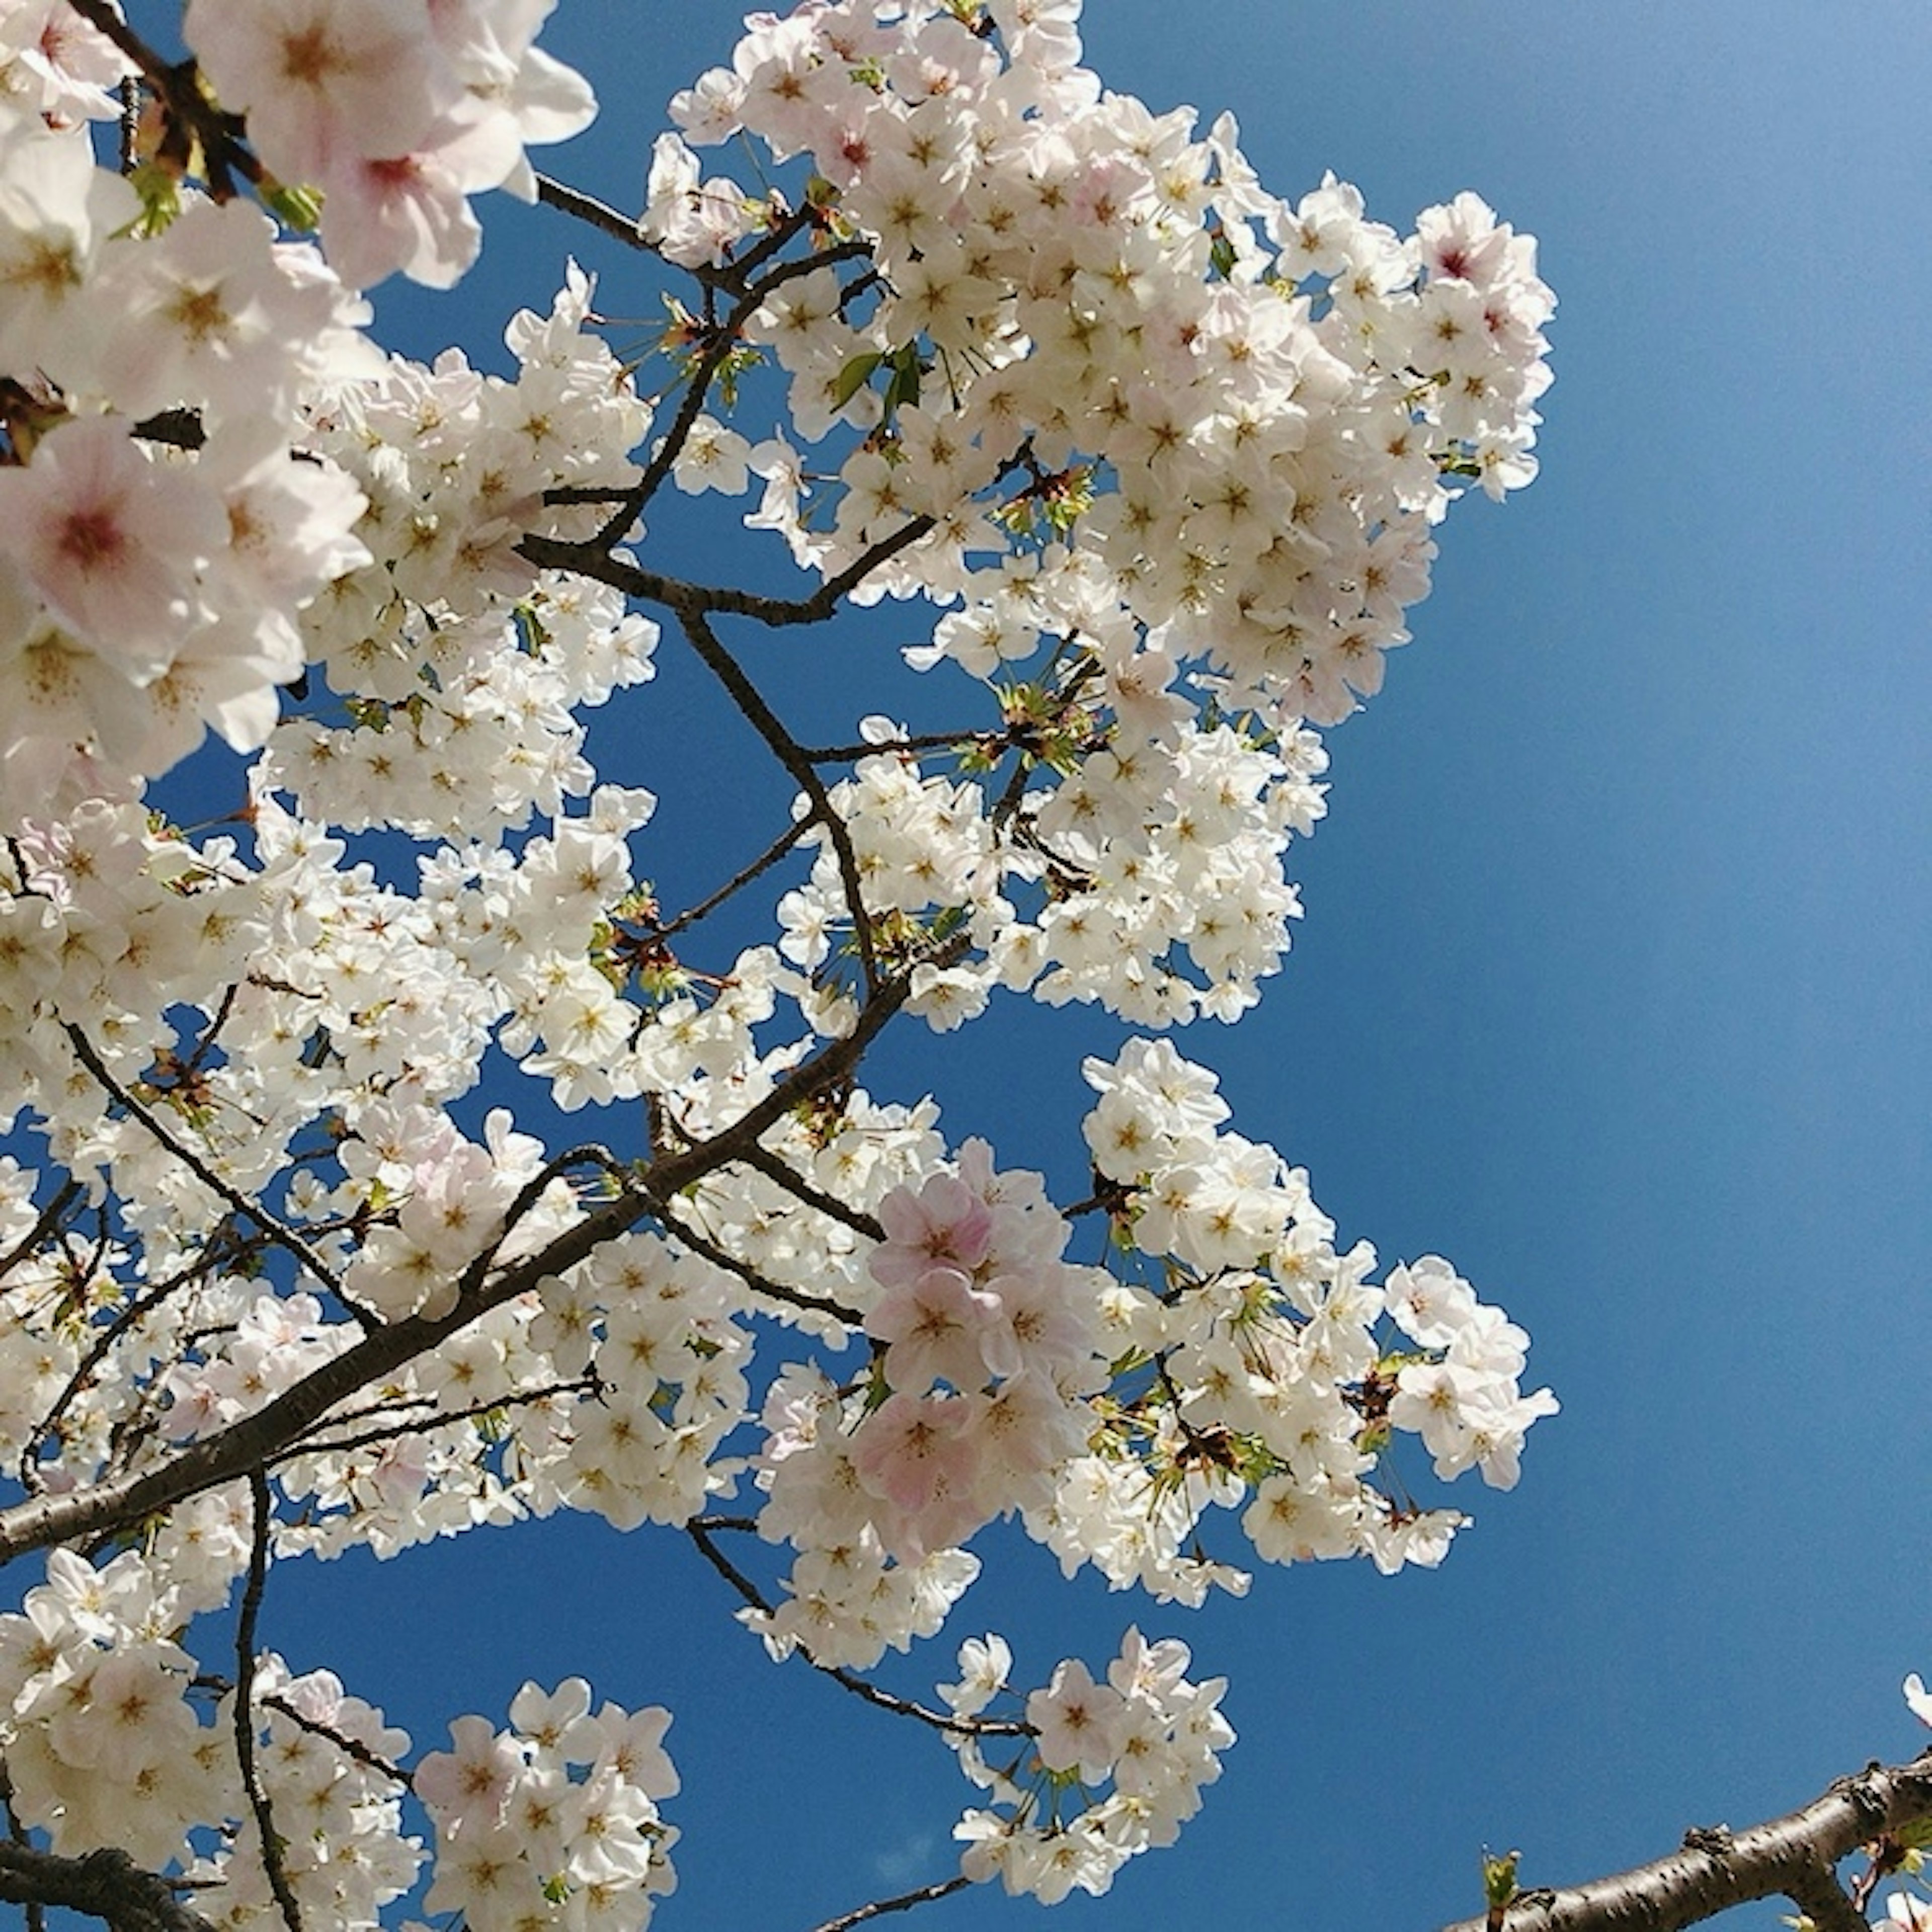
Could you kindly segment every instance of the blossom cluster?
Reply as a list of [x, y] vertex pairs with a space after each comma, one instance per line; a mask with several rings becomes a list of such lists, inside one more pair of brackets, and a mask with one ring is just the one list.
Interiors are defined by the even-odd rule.
[[[296, 615], [346, 573], [368, 567], [385, 507], [358, 489], [319, 434], [345, 388], [381, 372], [358, 289], [397, 268], [445, 284], [468, 266], [480, 236], [466, 195], [497, 184], [534, 194], [524, 142], [560, 139], [587, 123], [594, 105], [582, 81], [530, 44], [548, 8], [481, 0], [458, 7], [328, 0], [284, 8], [194, 0], [183, 31], [230, 108], [245, 110], [260, 158], [285, 182], [322, 190], [322, 246], [282, 237], [262, 206], [179, 184], [158, 163], [132, 185], [94, 160], [86, 118], [117, 111], [108, 88], [133, 72], [126, 57], [62, 5], [12, 8], [0, 21], [0, 65], [19, 80], [0, 94], [0, 274], [11, 292], [0, 328], [7, 460], [0, 470], [0, 680], [11, 700], [0, 757], [0, 802], [11, 820], [167, 770], [214, 728], [238, 749], [259, 747], [277, 718], [277, 693], [317, 654]], [[443, 537], [483, 548], [531, 527], [536, 491], [599, 458], [543, 464], [541, 449], [479, 466], [473, 487], [512, 495], [458, 526], [445, 508]], [[401, 620], [365, 603], [352, 620], [366, 635]], [[412, 556], [427, 574], [435, 518], [414, 528]], [[527, 394], [513, 436], [542, 407]]]
[[[1055, 1904], [1076, 1888], [1101, 1896], [1129, 1858], [1174, 1841], [1182, 1824], [1199, 1809], [1201, 1789], [1220, 1776], [1220, 1754], [1234, 1742], [1234, 1732], [1220, 1710], [1226, 1680], [1189, 1681], [1190, 1648], [1177, 1638], [1149, 1642], [1131, 1627], [1100, 1683], [1078, 1660], [1062, 1660], [1046, 1685], [1026, 1695], [1024, 1708], [1029, 1736], [1016, 1760], [1002, 1768], [988, 1760], [989, 1740], [968, 1731], [954, 1735], [962, 1771], [988, 1792], [990, 1804], [966, 1813], [954, 1834], [967, 1846], [962, 1868], [976, 1882], [998, 1876], [1007, 1892]], [[976, 1720], [1011, 1688], [1012, 1651], [1004, 1639], [993, 1634], [961, 1646], [959, 1683], [941, 1688], [956, 1718]]]
[[593, 1713], [590, 1684], [570, 1678], [550, 1692], [526, 1682], [511, 1704], [511, 1730], [496, 1732], [481, 1718], [462, 1718], [451, 1726], [454, 1750], [424, 1756], [415, 1770], [414, 1787], [436, 1825], [436, 1879], [424, 1903], [430, 1912], [457, 1911], [478, 1932], [507, 1932], [548, 1925], [596, 1928], [598, 1932], [634, 1932], [648, 1922], [656, 1898], [675, 1888], [676, 1875], [668, 1855], [678, 1834], [660, 1816], [657, 1802], [679, 1790], [679, 1778], [662, 1745], [670, 1714], [656, 1708], [630, 1713], [608, 1702]]
[[789, 1370], [774, 1383], [762, 1418], [766, 1437], [758, 1460], [760, 1534], [790, 1542], [802, 1553], [788, 1581], [789, 1601], [750, 1619], [781, 1654], [800, 1642], [820, 1661], [866, 1664], [931, 1628], [975, 1573], [958, 1560], [961, 1545], [992, 1518], [1041, 1504], [1052, 1494], [1054, 1472], [1080, 1449], [1090, 1420], [1085, 1400], [1108, 1380], [1098, 1294], [1106, 1278], [1061, 1261], [1068, 1230], [1034, 1175], [995, 1174], [984, 1144], [968, 1142], [957, 1168], [886, 1194], [878, 1210], [887, 1237], [868, 1257], [874, 1297], [862, 1324], [875, 1351], [872, 1374], [845, 1394], [822, 1370]]
[[537, 185], [524, 147], [566, 140], [590, 123], [596, 104], [586, 82], [532, 44], [555, 1], [302, 0], [267, 6], [253, 0], [188, 0], [182, 31], [225, 109], [244, 115], [256, 154], [282, 182], [320, 191], [321, 242], [336, 272], [352, 285], [365, 287], [398, 271], [433, 287], [452, 286], [475, 261], [482, 236], [468, 196], [495, 188], [533, 200]]
[[[0, 9], [0, 1432], [5, 1548], [52, 1547], [47, 1579], [0, 1622], [0, 1732], [22, 1826], [64, 1853], [112, 1844], [198, 1885], [197, 1910], [238, 1929], [296, 1900], [326, 1924], [370, 1926], [434, 1856], [427, 1900], [477, 1927], [638, 1927], [671, 1880], [664, 1714], [526, 1686], [504, 1730], [473, 1717], [409, 1773], [408, 1740], [329, 1675], [253, 1659], [245, 1734], [182, 1645], [253, 1568], [417, 1544], [563, 1510], [686, 1529], [719, 1560], [768, 1652], [860, 1671], [940, 1631], [1003, 1520], [1112, 1586], [1184, 1604], [1246, 1588], [1250, 1559], [1438, 1562], [1463, 1516], [1412, 1499], [1432, 1474], [1508, 1486], [1548, 1391], [1522, 1392], [1527, 1338], [1437, 1256], [1389, 1269], [1336, 1238], [1300, 1168], [1231, 1129], [1212, 1074], [1150, 1037], [1088, 1062], [1082, 1203], [859, 1079], [869, 1042], [900, 1012], [950, 1030], [1016, 996], [1096, 1004], [1149, 1033], [1251, 1008], [1301, 910], [1286, 855], [1325, 813], [1329, 724], [1378, 688], [1456, 490], [1528, 481], [1550, 298], [1528, 242], [1465, 194], [1397, 235], [1333, 178], [1293, 204], [1260, 188], [1230, 122], [1152, 113], [1082, 68], [1075, 0], [824, 4], [753, 19], [733, 61], [678, 98], [629, 240], [698, 291], [671, 302], [657, 388], [604, 332], [586, 272], [507, 326], [508, 372], [382, 353], [358, 289], [394, 270], [446, 284], [476, 252], [472, 194], [535, 186], [523, 149], [583, 124], [589, 90], [533, 45], [544, 0], [190, 0], [195, 88], [157, 59], [131, 186], [88, 145], [132, 57], [48, 0]], [[1130, 1636], [1101, 1683], [1071, 1660], [1022, 1698], [998, 1639], [966, 1646], [946, 1732], [986, 1798], [960, 1825], [964, 1874], [1048, 1899], [1093, 1891], [1191, 1816], [1233, 1735], [1181, 1643]], [[658, 654], [689, 646], [783, 776], [716, 801], [718, 889], [679, 910], [660, 884], [688, 869], [648, 789], [607, 781], [590, 716], [618, 694], [648, 726]], [[973, 708], [956, 730], [858, 711], [856, 744], [808, 752], [718, 620], [783, 628], [887, 596], [932, 607], [905, 658]], [[758, 484], [752, 513], [820, 590], [795, 600], [697, 584], [645, 523], [658, 488], [730, 502]], [[143, 791], [213, 727], [251, 760], [222, 820], [188, 831]], [[746, 134], [771, 164], [758, 193], [703, 171], [693, 148]], [[532, 1130], [553, 1108], [591, 1124], [553, 1148]], [[136, 1533], [142, 1545], [98, 1566], [73, 1552]]]
[[[1450, 476], [1473, 476], [1494, 496], [1529, 480], [1550, 292], [1534, 274], [1534, 248], [1472, 194], [1425, 213], [1409, 237], [1366, 218], [1360, 194], [1331, 178], [1293, 206], [1262, 190], [1225, 116], [1198, 139], [1190, 110], [1157, 116], [1080, 68], [1076, 7], [990, 6], [985, 32], [960, 11], [926, 4], [883, 11], [850, 0], [755, 20], [734, 58], [673, 104], [692, 141], [756, 135], [778, 162], [803, 155], [827, 226], [867, 242], [867, 300], [826, 267], [778, 291], [746, 331], [777, 356], [789, 378], [788, 424], [813, 442], [842, 422], [860, 430], [832, 480], [808, 482], [784, 446], [760, 446], [766, 492], [756, 521], [781, 530], [799, 558], [833, 573], [915, 518], [933, 527], [874, 576], [878, 589], [963, 605], [940, 623], [926, 661], [952, 655], [976, 670], [1031, 657], [1044, 633], [1073, 640], [1152, 707], [1184, 663], [1204, 659], [1238, 707], [1253, 705], [1274, 723], [1337, 721], [1381, 686], [1382, 652], [1407, 640], [1402, 613], [1424, 594]], [[677, 260], [721, 261], [758, 218], [759, 199], [700, 173], [690, 151], [671, 135], [658, 144], [645, 225]], [[968, 561], [1023, 526], [1068, 537], [1060, 550], [976, 570]], [[710, 488], [746, 487], [743, 463], [712, 466]], [[1064, 568], [1080, 580], [1071, 598], [1051, 581]]]

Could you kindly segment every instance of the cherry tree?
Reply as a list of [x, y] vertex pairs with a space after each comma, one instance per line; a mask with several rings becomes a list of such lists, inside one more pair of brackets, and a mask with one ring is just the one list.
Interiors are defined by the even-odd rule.
[[[1234, 1127], [1214, 1076], [1174, 1044], [1190, 1022], [1238, 1023], [1281, 964], [1299, 907], [1286, 856], [1324, 814], [1328, 729], [1376, 692], [1458, 495], [1528, 483], [1552, 300], [1529, 241], [1467, 192], [1396, 230], [1332, 176], [1291, 200], [1261, 184], [1230, 119], [1151, 112], [1082, 67], [1077, 0], [843, 0], [768, 16], [674, 99], [637, 208], [608, 207], [529, 160], [590, 122], [590, 85], [536, 45], [548, 0], [193, 0], [165, 26], [94, 0], [0, 4], [0, 1060], [10, 1154], [0, 1168], [0, 1552], [20, 1587], [0, 1624], [1, 1896], [143, 1926], [370, 1927], [410, 1911], [477, 1928], [637, 1928], [674, 1882], [677, 1784], [662, 1708], [625, 1711], [572, 1678], [418, 1746], [332, 1672], [296, 1672], [258, 1637], [269, 1581], [352, 1545], [381, 1554], [569, 1510], [694, 1543], [764, 1645], [934, 1733], [965, 1776], [958, 1876], [836, 1923], [991, 1881], [1051, 1903], [1177, 1838], [1232, 1742], [1220, 1679], [1192, 1658], [1168, 1609], [1247, 1588], [1249, 1564], [1361, 1556], [1384, 1572], [1441, 1562], [1464, 1518], [1427, 1480], [1510, 1486], [1550, 1391], [1525, 1387], [1526, 1336], [1438, 1256], [1388, 1267], [1319, 1211], [1305, 1171]], [[1020, 999], [1118, 1016], [1124, 1043], [1067, 1071], [1090, 1091], [1077, 1201], [945, 1125], [936, 1099], [863, 1084], [881, 1034], [982, 1024]], [[448, 287], [481, 246], [474, 198], [501, 189], [656, 275], [665, 305], [646, 362], [621, 358], [581, 271], [507, 320], [513, 378], [386, 352], [364, 292], [392, 275]], [[702, 667], [786, 800], [684, 904], [654, 888], [653, 797], [594, 768], [591, 714], [636, 709], [664, 652]], [[954, 1636], [928, 1702], [884, 1690], [869, 1673], [945, 1628], [998, 1519], [1148, 1604], [1091, 1656], [1022, 1664], [1000, 1635]], [[911, 611], [934, 718], [915, 728], [854, 691], [845, 742], [802, 735], [760, 652], [889, 598]], [[740, 526], [764, 590], [704, 580], [649, 531], [668, 493]], [[238, 810], [199, 830], [176, 823], [166, 775], [212, 730], [233, 750]]]

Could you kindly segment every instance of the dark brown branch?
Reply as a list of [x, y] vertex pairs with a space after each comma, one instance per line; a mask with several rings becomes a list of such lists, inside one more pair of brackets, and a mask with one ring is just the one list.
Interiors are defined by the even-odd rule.
[[136, 1866], [128, 1854], [116, 1848], [102, 1848], [74, 1858], [15, 1844], [0, 1842], [0, 1900], [26, 1905], [62, 1907], [102, 1919], [116, 1932], [212, 1932], [206, 1920], [179, 1902], [168, 1880]]
[[279, 1693], [270, 1692], [261, 1697], [261, 1704], [289, 1719], [304, 1731], [328, 1742], [360, 1764], [402, 1786], [413, 1789], [412, 1775], [359, 1741], [306, 1715]]
[[814, 764], [846, 764], [878, 756], [907, 754], [931, 750], [964, 750], [974, 747], [986, 748], [1010, 742], [1010, 732], [970, 728], [953, 732], [938, 731], [842, 746], [805, 748], [805, 755]]
[[[14, 1794], [10, 1767], [0, 1758], [0, 1810], [3, 1810], [9, 1842], [16, 1846], [31, 1847], [31, 1838], [20, 1820], [13, 1804]], [[45, 1932], [45, 1914], [44, 1904], [37, 1899], [25, 1901], [26, 1932]]]
[[[409, 1417], [392, 1412], [386, 1420], [357, 1435], [311, 1439], [278, 1453], [271, 1460], [278, 1464], [310, 1456], [340, 1454], [394, 1442], [406, 1436], [424, 1434], [513, 1408], [533, 1406], [562, 1394], [596, 1396], [602, 1385], [595, 1372], [572, 1378], [501, 1396], [452, 1412], [430, 1407], [428, 1413]], [[361, 1412], [332, 1418], [332, 1426], [344, 1426], [365, 1417], [384, 1415], [382, 1407], [374, 1406]], [[434, 1397], [409, 1398], [410, 1406], [433, 1404]]]
[[494, 1308], [536, 1288], [545, 1277], [565, 1271], [652, 1214], [656, 1196], [670, 1196], [730, 1164], [793, 1109], [848, 1080], [870, 1045], [910, 997], [910, 974], [891, 980], [862, 1010], [851, 1032], [794, 1069], [734, 1122], [708, 1139], [661, 1156], [625, 1193], [597, 1207], [538, 1251], [464, 1288], [452, 1310], [433, 1319], [417, 1315], [376, 1328], [257, 1410], [140, 1474], [125, 1474], [64, 1493], [37, 1496], [0, 1510], [0, 1564], [28, 1552], [130, 1529], [155, 1514], [263, 1466], [298, 1442], [340, 1404], [430, 1352]]
[[96, 31], [115, 45], [158, 91], [168, 89], [172, 82], [172, 70], [159, 55], [136, 34], [107, 0], [69, 0], [70, 5]]
[[[886, 1691], [845, 1667], [820, 1664], [802, 1648], [799, 1653], [814, 1669], [851, 1694], [895, 1714], [911, 1718], [954, 1736], [1030, 1736], [1038, 1735], [1035, 1727], [1024, 1721], [982, 1718], [942, 1713]], [[716, 1545], [712, 1533], [715, 1528], [738, 1526], [735, 1520], [695, 1518], [686, 1522], [685, 1528], [700, 1553], [734, 1591], [749, 1606], [769, 1615], [771, 1607], [758, 1588]]]
[[666, 923], [650, 926], [650, 936], [656, 940], [666, 939], [698, 922], [782, 860], [796, 844], [813, 823], [808, 818], [794, 820], [768, 848], [714, 892]]
[[242, 144], [241, 119], [221, 110], [201, 92], [193, 60], [177, 65], [167, 63], [124, 21], [110, 0], [68, 0], [73, 10], [127, 56], [175, 121], [190, 129], [202, 143], [204, 176], [210, 192], [218, 202], [229, 200], [233, 193], [232, 173], [259, 188], [266, 178], [260, 161]]
[[237, 1214], [261, 1227], [266, 1238], [290, 1253], [361, 1320], [367, 1323], [371, 1318], [348, 1299], [334, 1271], [304, 1239], [216, 1174], [194, 1150], [186, 1145], [110, 1072], [82, 1030], [70, 1022], [63, 1022], [63, 1030], [79, 1060], [103, 1089]]
[[250, 1556], [236, 1632], [237, 1676], [234, 1690], [233, 1721], [239, 1777], [256, 1825], [264, 1873], [287, 1932], [303, 1932], [302, 1915], [288, 1880], [269, 1796], [260, 1781], [256, 1762], [254, 1686], [256, 1635], [268, 1563], [268, 1547], [274, 1519], [273, 1501], [266, 1474], [258, 1468], [249, 1474], [252, 1507]]
[[832, 846], [852, 922], [868, 994], [877, 992], [880, 976], [870, 916], [865, 905], [856, 854], [848, 828], [833, 807], [823, 779], [758, 689], [716, 635], [703, 609], [680, 608], [680, 622], [694, 650], [729, 694], [735, 704], [810, 801], [812, 817], [823, 826]]
[[[1790, 1898], [1822, 1932], [1867, 1932], [1866, 1924], [1834, 1877], [1836, 1864], [1856, 1850], [1932, 1816], [1932, 1750], [1906, 1765], [1887, 1768], [1874, 1764], [1861, 1774], [1838, 1780], [1825, 1794], [1797, 1810], [1735, 1834], [1722, 1827], [1688, 1832], [1683, 1848], [1650, 1864], [1572, 1888], [1524, 1891], [1505, 1910], [1504, 1932], [1676, 1932], [1742, 1904], [1779, 1895]], [[1485, 1918], [1471, 1918], [1448, 1932], [1483, 1932]]]
[[762, 1146], [753, 1146], [741, 1156], [743, 1164], [754, 1168], [799, 1201], [875, 1241], [884, 1241], [887, 1238], [885, 1229], [875, 1216], [837, 1199], [800, 1175], [783, 1160]]
[[806, 598], [782, 599], [727, 586], [695, 585], [653, 572], [608, 555], [596, 545], [528, 534], [517, 545], [519, 553], [536, 566], [586, 575], [637, 597], [676, 609], [688, 608], [745, 616], [775, 628], [822, 623], [835, 614], [839, 603], [875, 570], [931, 532], [935, 520], [922, 515], [868, 548], [854, 562], [822, 583], [818, 590]]
[[956, 1874], [951, 1879], [889, 1898], [873, 1901], [821, 1924], [814, 1932], [842, 1932], [874, 1918], [908, 1909], [950, 1895], [972, 1882], [963, 1874]]
[[0, 1259], [0, 1282], [28, 1255], [38, 1249], [82, 1192], [80, 1183], [70, 1178], [67, 1180], [37, 1218], [33, 1227]]
[[640, 231], [638, 217], [626, 215], [582, 191], [541, 174], [536, 177], [538, 201], [579, 220], [634, 249], [646, 250], [649, 248]]

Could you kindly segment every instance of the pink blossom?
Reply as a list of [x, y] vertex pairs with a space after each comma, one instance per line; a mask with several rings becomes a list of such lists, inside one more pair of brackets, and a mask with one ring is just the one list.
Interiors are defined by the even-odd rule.
[[0, 527], [35, 588], [58, 616], [137, 683], [147, 683], [166, 668], [190, 623], [202, 614], [194, 572], [220, 548], [225, 520], [213, 495], [194, 475], [148, 460], [130, 439], [124, 422], [95, 416], [67, 423], [44, 440], [26, 468], [0, 472]]
[[934, 1263], [948, 1263], [969, 1273], [986, 1259], [992, 1244], [994, 1219], [986, 1202], [957, 1178], [944, 1174], [930, 1177], [916, 1196], [906, 1188], [895, 1189], [881, 1201], [878, 1212], [889, 1241], [871, 1256], [871, 1272], [881, 1286], [892, 1288], [907, 1284]]

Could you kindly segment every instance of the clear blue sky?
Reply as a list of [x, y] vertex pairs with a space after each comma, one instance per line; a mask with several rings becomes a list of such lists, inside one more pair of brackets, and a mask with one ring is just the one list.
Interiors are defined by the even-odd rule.
[[[1918, 1748], [1898, 1680], [1932, 1664], [1924, 1532], [1928, 1032], [1927, 341], [1932, 20], [1920, 0], [1501, 0], [1302, 5], [1091, 0], [1088, 54], [1108, 82], [1162, 107], [1233, 108], [1264, 181], [1293, 195], [1334, 166], [1391, 221], [1470, 187], [1540, 241], [1559, 301], [1540, 481], [1504, 510], [1466, 505], [1378, 704], [1333, 735], [1332, 816], [1300, 857], [1308, 916], [1258, 1017], [1182, 1042], [1222, 1065], [1239, 1126], [1306, 1164], [1324, 1208], [1393, 1259], [1440, 1250], [1526, 1325], [1564, 1413], [1534, 1430], [1519, 1491], [1466, 1498], [1479, 1519], [1442, 1572], [1384, 1580], [1363, 1565], [1262, 1573], [1249, 1601], [1196, 1614], [1063, 1586], [1039, 1552], [998, 1564], [956, 1613], [954, 1638], [998, 1627], [1040, 1673], [1064, 1650], [1103, 1661], [1122, 1623], [1187, 1637], [1202, 1670], [1227, 1672], [1240, 1743], [1178, 1849], [1136, 1861], [1106, 1901], [1060, 1907], [1061, 1924], [1425, 1928], [1476, 1910], [1478, 1847], [1520, 1846], [1526, 1882], [1563, 1882], [1664, 1852], [1690, 1823], [1748, 1822], [1811, 1796], [1837, 1774]], [[620, 1702], [674, 1706], [683, 1886], [659, 1924], [784, 1932], [951, 1868], [946, 1826], [968, 1792], [944, 1753], [794, 1666], [771, 1670], [682, 1542], [572, 1522], [278, 1579], [263, 1633], [301, 1667], [328, 1663], [434, 1748], [448, 1714], [502, 1712], [519, 1681], [580, 1672]], [[605, 118], [550, 170], [632, 206], [664, 97], [730, 47], [735, 11], [712, 0], [565, 0], [549, 42], [598, 82]], [[1016, 1011], [951, 1043], [936, 1060], [950, 1124], [1066, 1176], [1085, 1022]], [[458, 338], [482, 355], [510, 306], [545, 303], [566, 249], [602, 266], [614, 308], [629, 272], [554, 215], [512, 210], [492, 230], [484, 268], [448, 301], [393, 304], [417, 352]], [[705, 780], [668, 641], [666, 676], [627, 718], [626, 776], [663, 790]], [[935, 1932], [1024, 1924], [1039, 1908], [977, 1892], [921, 1913]], [[799, 656], [773, 674], [791, 702], [845, 709], [848, 686]], [[946, 1642], [916, 1655], [907, 1687], [951, 1674]], [[886, 1062], [908, 1098], [920, 1060]]]

